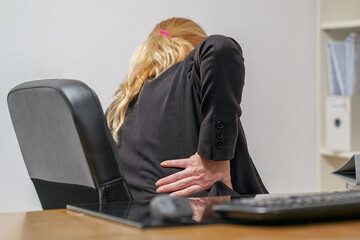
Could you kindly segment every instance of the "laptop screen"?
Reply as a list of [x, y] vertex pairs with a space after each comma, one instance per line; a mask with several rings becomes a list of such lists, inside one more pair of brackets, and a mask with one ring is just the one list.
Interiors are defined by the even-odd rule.
[[193, 210], [193, 214], [192, 218], [185, 218], [180, 221], [161, 221], [152, 216], [149, 205], [151, 201], [116, 202], [118, 203], [100, 204], [67, 205], [67, 209], [84, 213], [88, 215], [94, 216], [114, 221], [140, 228], [149, 228], [173, 226], [208, 224], [224, 223], [224, 220], [220, 219], [211, 209], [212, 206], [223, 202], [230, 201], [235, 198], [254, 197], [252, 196], [246, 195], [244, 196], [230, 196], [208, 197], [188, 198], [191, 204]]

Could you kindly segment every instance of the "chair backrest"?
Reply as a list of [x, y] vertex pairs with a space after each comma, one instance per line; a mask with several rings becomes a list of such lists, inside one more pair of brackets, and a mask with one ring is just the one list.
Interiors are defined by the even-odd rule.
[[42, 205], [43, 209], [64, 208], [66, 204], [89, 203], [102, 203], [133, 200], [125, 180], [115, 144], [108, 129], [105, 118], [96, 94], [85, 84], [76, 80], [50, 79], [27, 82], [14, 87], [8, 94], [8, 104], [11, 117], [16, 134], [25, 163], [30, 177], [33, 182]]

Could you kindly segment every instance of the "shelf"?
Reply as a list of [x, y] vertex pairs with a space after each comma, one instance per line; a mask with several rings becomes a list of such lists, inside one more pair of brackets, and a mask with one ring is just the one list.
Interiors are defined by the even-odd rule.
[[352, 157], [352, 156], [356, 154], [360, 154], [360, 152], [351, 151], [347, 152], [348, 151], [338, 152], [322, 149], [320, 152], [320, 154], [324, 157], [340, 158], [344, 159], [348, 159]]
[[320, 27], [321, 29], [326, 31], [327, 30], [360, 30], [360, 20], [348, 20], [346, 21], [330, 21], [321, 23]]
[[316, 89], [317, 101], [316, 105], [317, 131], [317, 148], [318, 184], [320, 191], [333, 191], [341, 189], [345, 189], [345, 185], [343, 181], [333, 176], [331, 173], [343, 164], [355, 154], [360, 154], [360, 151], [347, 151], [337, 152], [326, 149], [326, 99], [329, 94], [329, 84], [326, 47], [327, 41], [342, 41], [352, 32], [360, 33], [360, 0], [317, 0], [317, 12], [318, 16], [317, 35], [317, 44]]

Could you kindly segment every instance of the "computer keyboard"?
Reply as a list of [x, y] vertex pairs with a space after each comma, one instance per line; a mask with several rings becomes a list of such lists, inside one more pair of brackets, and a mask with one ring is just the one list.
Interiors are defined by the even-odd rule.
[[253, 222], [274, 222], [272, 223], [294, 220], [294, 221], [303, 220], [309, 221], [323, 219], [328, 220], [332, 220], [348, 218], [360, 218], [360, 191], [348, 191], [344, 192], [313, 193], [300, 195], [272, 197], [271, 196], [257, 199], [258, 198], [249, 198], [233, 199], [232, 201], [223, 203], [212, 207], [214, 211], [224, 218], [237, 219], [237, 220]]

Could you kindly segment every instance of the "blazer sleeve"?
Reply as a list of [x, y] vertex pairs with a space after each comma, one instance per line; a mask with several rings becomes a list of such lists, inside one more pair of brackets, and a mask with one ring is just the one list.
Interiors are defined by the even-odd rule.
[[221, 35], [208, 36], [195, 50], [194, 57], [194, 64], [192, 72], [197, 90], [201, 100], [201, 104], [200, 109], [203, 120], [200, 126], [199, 138], [197, 151], [199, 155], [208, 159], [219, 160], [230, 160], [234, 158], [236, 143], [238, 138], [239, 120], [241, 113], [240, 105], [244, 83], [245, 70], [241, 47], [235, 40]]

